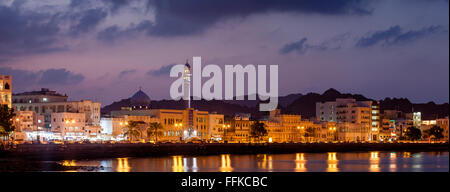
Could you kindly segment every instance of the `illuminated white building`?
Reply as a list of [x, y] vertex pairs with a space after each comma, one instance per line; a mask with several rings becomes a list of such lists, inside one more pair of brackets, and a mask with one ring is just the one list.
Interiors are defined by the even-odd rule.
[[21, 93], [13, 95], [13, 108], [17, 111], [34, 111], [36, 114], [44, 116], [44, 128], [49, 130], [51, 127], [51, 117], [52, 113], [62, 113], [66, 112], [71, 113], [84, 113], [86, 122], [85, 120], [86, 125], [95, 126], [100, 126], [100, 113], [101, 103], [89, 100], [73, 101], [68, 101], [68, 97], [66, 95], [62, 95], [48, 89], [43, 88], [39, 91], [34, 91]]
[[14, 140], [19, 142], [24, 141], [29, 141], [36, 140], [43, 141], [48, 140], [50, 139], [49, 134], [48, 132], [44, 130], [43, 125], [44, 127], [44, 116], [36, 114], [34, 111], [17, 111], [13, 120], [13, 123], [15, 127], [14, 134]]
[[[356, 135], [353, 140], [366, 140], [370, 141], [374, 140], [378, 140], [379, 136], [378, 135], [380, 124], [379, 107], [378, 103], [374, 103], [373, 101], [357, 101], [351, 98], [339, 98], [335, 101], [325, 102], [320, 102], [316, 103], [316, 116], [319, 121], [334, 122], [341, 124], [342, 130], [348, 130], [354, 133], [362, 131], [365, 133], [357, 133], [361, 135]], [[348, 136], [341, 136], [344, 137]]]
[[63, 140], [75, 140], [96, 139], [100, 139], [101, 130], [101, 126], [94, 126], [86, 124], [86, 117], [84, 113], [77, 113], [64, 112], [60, 113], [51, 113], [51, 130], [53, 133], [55, 138], [59, 138]]

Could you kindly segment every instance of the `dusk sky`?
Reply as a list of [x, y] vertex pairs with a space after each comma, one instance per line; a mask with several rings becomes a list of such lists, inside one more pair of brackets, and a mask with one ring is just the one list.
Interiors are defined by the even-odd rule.
[[324, 1], [312, 0], [247, 0], [241, 1], [219, 0], [23, 0], [0, 0], [0, 74], [13, 76], [13, 93], [36, 90], [45, 87], [69, 95], [71, 100], [90, 99], [98, 100], [104, 105], [129, 97], [141, 87], [153, 99], [169, 99], [169, 86], [175, 79], [169, 77], [169, 68], [174, 64], [183, 64], [194, 56], [202, 56], [203, 66], [208, 64], [229, 65], [241, 64], [270, 65], [279, 65], [279, 95], [294, 93], [322, 92], [332, 87], [342, 92], [358, 93], [374, 99], [382, 99], [386, 97], [406, 97], [415, 103], [432, 101], [443, 103], [449, 101], [449, 9], [448, 0], [383, 0], [375, 1], [341, 0]]

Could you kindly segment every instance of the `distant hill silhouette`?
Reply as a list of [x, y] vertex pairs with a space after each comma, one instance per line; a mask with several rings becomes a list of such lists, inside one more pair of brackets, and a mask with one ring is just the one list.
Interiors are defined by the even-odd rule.
[[415, 111], [417, 112], [418, 111], [422, 113], [422, 119], [429, 120], [439, 118], [443, 118], [449, 115], [449, 105], [448, 103], [440, 104], [436, 104], [433, 102], [424, 103], [420, 104], [414, 104], [410, 102], [407, 98], [386, 98], [380, 101], [380, 107], [382, 112], [385, 110], [396, 110], [401, 111], [405, 113], [410, 113]]
[[[232, 116], [236, 113], [242, 112], [243, 113], [248, 113], [257, 114], [257, 107], [251, 108], [235, 104], [231, 104], [216, 100], [207, 101], [205, 100], [194, 100], [190, 102], [192, 107], [199, 110], [213, 112], [230, 116]], [[161, 100], [159, 101], [151, 101], [150, 106], [153, 109], [185, 109], [185, 100], [179, 100], [178, 101], [172, 100]], [[120, 110], [122, 107], [126, 107], [130, 105], [130, 99], [122, 99], [121, 101], [115, 102], [102, 108], [102, 115], [108, 114], [112, 111], [116, 110]]]
[[[254, 107], [258, 107], [258, 106], [260, 102], [258, 95], [255, 96], [256, 100], [247, 100], [248, 96], [244, 96], [244, 100], [236, 100], [236, 97], [233, 97], [233, 100], [224, 100], [225, 103], [235, 104], [252, 108]], [[278, 98], [278, 102], [281, 107], [286, 107], [294, 101], [302, 96], [302, 94], [289, 94], [291, 95], [283, 96], [282, 96]]]
[[334, 101], [338, 98], [353, 98], [357, 100], [358, 101], [371, 100], [359, 94], [343, 94], [336, 90], [332, 88], [326, 91], [322, 94], [313, 93], [309, 93], [297, 99], [290, 104], [285, 110], [286, 113], [298, 114], [302, 115], [302, 118], [310, 118], [315, 117], [316, 102], [320, 102]]
[[[292, 94], [285, 96], [279, 98], [279, 107], [283, 113], [302, 115], [303, 119], [311, 118], [315, 117], [315, 110], [316, 102], [334, 101], [338, 98], [353, 98], [359, 101], [374, 100], [359, 94], [342, 93], [332, 88], [321, 94], [315, 93], [309, 93], [305, 95], [299, 94]], [[251, 101], [247, 100], [239, 101], [234, 100], [232, 101], [222, 101], [214, 100], [210, 101], [202, 100], [193, 100], [190, 105], [196, 109], [223, 114], [227, 116], [232, 116], [237, 113], [251, 113], [253, 117], [258, 118], [268, 114], [267, 112], [259, 112], [259, 100]], [[407, 113], [413, 111], [421, 111], [423, 119], [434, 119], [448, 116], [449, 112], [449, 103], [437, 104], [431, 102], [424, 104], [414, 104], [405, 98], [386, 98], [380, 101], [380, 107], [382, 111], [384, 110], [395, 109]], [[150, 105], [152, 109], [185, 109], [185, 102], [182, 100], [177, 101], [171, 100], [161, 100], [159, 101], [151, 101]], [[130, 105], [130, 99], [124, 99], [113, 103], [102, 108], [102, 115], [109, 114], [112, 110], [117, 110]]]

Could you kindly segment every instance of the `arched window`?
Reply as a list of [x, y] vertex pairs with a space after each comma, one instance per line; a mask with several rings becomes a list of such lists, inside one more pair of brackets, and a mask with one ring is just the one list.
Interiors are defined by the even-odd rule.
[[9, 90], [10, 89], [10, 85], [7, 83], [5, 83], [4, 88], [4, 89]]

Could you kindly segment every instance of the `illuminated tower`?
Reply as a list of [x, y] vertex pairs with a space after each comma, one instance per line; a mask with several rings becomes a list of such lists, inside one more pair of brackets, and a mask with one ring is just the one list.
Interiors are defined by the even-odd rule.
[[186, 103], [186, 108], [191, 108], [190, 101], [191, 97], [190, 96], [190, 91], [191, 73], [191, 68], [187, 60], [186, 62], [183, 75], [184, 81], [184, 99]]
[[5, 105], [7, 105], [10, 109], [12, 106], [12, 86], [11, 88], [12, 77], [8, 75], [0, 75], [0, 106]]

